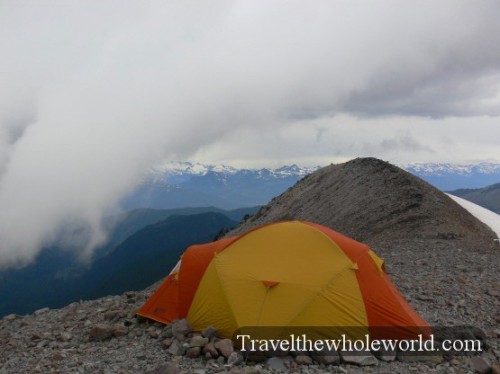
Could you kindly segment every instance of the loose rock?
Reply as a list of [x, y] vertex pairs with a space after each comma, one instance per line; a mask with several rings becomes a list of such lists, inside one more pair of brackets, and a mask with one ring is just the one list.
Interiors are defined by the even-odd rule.
[[234, 348], [232, 340], [228, 339], [223, 339], [214, 343], [214, 345], [218, 352], [227, 359], [231, 354], [234, 350]]
[[149, 372], [147, 373], [149, 374], [180, 374], [180, 369], [171, 364], [161, 364], [158, 366], [153, 370]]
[[91, 329], [89, 333], [89, 341], [103, 341], [109, 339], [111, 339], [113, 335], [113, 330], [110, 326], [102, 325], [98, 325]]
[[475, 356], [470, 359], [470, 365], [474, 372], [480, 374], [487, 374], [490, 372], [491, 368], [490, 364], [481, 357], [479, 356]]
[[173, 335], [180, 334], [185, 335], [189, 334], [192, 330], [192, 329], [189, 323], [186, 319], [180, 319], [182, 320], [177, 320], [173, 322], [171, 326], [172, 330]]
[[121, 337], [126, 335], [129, 333], [129, 329], [125, 326], [120, 325], [113, 327], [113, 336], [117, 337]]
[[180, 356], [184, 354], [184, 348], [181, 342], [180, 342], [176, 339], [174, 340], [173, 340], [171, 344], [167, 350], [170, 354], [177, 356]]
[[391, 362], [396, 360], [397, 356], [397, 351], [391, 351], [379, 350], [374, 352], [373, 351], [374, 356], [378, 358], [379, 360], [387, 362]]
[[189, 346], [192, 347], [203, 347], [208, 344], [209, 340], [208, 338], [202, 336], [196, 335], [189, 340]]
[[211, 358], [217, 358], [219, 355], [219, 353], [214, 344], [214, 343], [211, 342], [206, 345], [205, 345], [203, 349], [203, 353], [210, 355]]
[[191, 347], [187, 349], [186, 353], [186, 357], [192, 358], [196, 358], [199, 357], [201, 352], [202, 348], [198, 346], [194, 346], [196, 347]]
[[299, 355], [295, 358], [295, 362], [300, 365], [310, 365], [314, 362], [313, 361], [312, 357], [305, 355]]
[[168, 349], [171, 345], [174, 339], [172, 338], [167, 338], [163, 340], [161, 344], [164, 349]]
[[15, 314], [10, 314], [3, 317], [4, 322], [5, 321], [12, 321], [18, 318], [19, 317]]
[[241, 353], [234, 351], [236, 352], [232, 352], [228, 358], [227, 363], [229, 366], [237, 365], [243, 362], [244, 359]]
[[207, 338], [210, 339], [211, 339], [217, 336], [217, 330], [212, 326], [207, 326], [202, 332], [202, 336]]
[[373, 355], [365, 353], [361, 354], [353, 354], [350, 352], [340, 352], [340, 355], [343, 361], [350, 364], [354, 364], [360, 366], [374, 366], [378, 365], [378, 361]]
[[160, 331], [157, 329], [153, 327], [153, 328], [148, 329], [148, 335], [152, 338], [157, 339], [160, 335]]
[[285, 359], [280, 357], [271, 357], [266, 361], [266, 365], [269, 369], [274, 370], [280, 372], [285, 372], [289, 370], [285, 364]]
[[67, 332], [63, 332], [58, 335], [58, 340], [63, 342], [67, 342], [71, 340], [73, 337], [73, 335]]
[[337, 351], [330, 351], [326, 349], [322, 350], [324, 351], [320, 351], [312, 353], [311, 356], [313, 360], [321, 364], [328, 365], [338, 364], [340, 361], [340, 357]]

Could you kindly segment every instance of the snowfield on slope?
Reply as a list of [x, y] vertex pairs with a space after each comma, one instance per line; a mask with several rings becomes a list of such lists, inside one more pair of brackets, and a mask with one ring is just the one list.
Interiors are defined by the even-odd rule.
[[461, 198], [450, 194], [446, 194], [465, 209], [467, 210], [479, 220], [486, 224], [488, 226], [496, 233], [498, 238], [500, 238], [500, 215], [494, 212], [480, 206], [476, 204]]

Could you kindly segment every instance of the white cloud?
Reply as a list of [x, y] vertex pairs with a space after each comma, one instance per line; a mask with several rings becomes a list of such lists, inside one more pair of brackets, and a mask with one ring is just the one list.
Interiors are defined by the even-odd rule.
[[[50, 242], [63, 226], [72, 221], [85, 226], [89, 236], [80, 244], [89, 249], [103, 238], [101, 218], [126, 191], [130, 190], [143, 170], [164, 157], [226, 159], [242, 163], [298, 163], [347, 158], [371, 154], [397, 161], [413, 157], [442, 159], [456, 157], [469, 158], [498, 156], [491, 139], [497, 132], [486, 118], [499, 116], [500, 45], [496, 41], [500, 26], [496, 18], [500, 5], [495, 1], [422, 1], [409, 4], [393, 0], [378, 2], [350, 1], [286, 1], [151, 1], [139, 3], [128, 1], [10, 1], [0, 2], [0, 197], [0, 263], [10, 264], [32, 258], [43, 243]], [[482, 123], [482, 127], [471, 127], [472, 122]]]
[[348, 115], [336, 115], [338, 116], [290, 121], [275, 127], [269, 127], [263, 132], [257, 132], [247, 128], [241, 128], [227, 133], [217, 141], [198, 150], [192, 159], [200, 162], [223, 163], [246, 167], [258, 167], [264, 165], [278, 166], [293, 163], [312, 166], [341, 162], [357, 157], [377, 157], [395, 163], [422, 162], [473, 162], [483, 160], [493, 160], [500, 161], [500, 155], [497, 139], [500, 139], [500, 130], [497, 117], [475, 117], [436, 119], [416, 117], [389, 117], [359, 118]]

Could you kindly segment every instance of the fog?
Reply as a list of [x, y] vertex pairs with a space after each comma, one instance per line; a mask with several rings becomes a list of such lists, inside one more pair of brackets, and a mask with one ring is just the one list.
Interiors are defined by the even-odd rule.
[[[392, 160], [407, 159], [413, 151], [443, 157], [433, 129], [443, 138], [441, 123], [453, 129], [455, 119], [468, 135], [459, 140], [462, 157], [474, 158], [478, 131], [473, 125], [477, 118], [497, 119], [500, 114], [500, 24], [497, 19], [500, 9], [498, 1], [423, 1], [403, 4], [399, 1], [286, 1], [99, 1], [10, 1], [0, 2], [0, 262], [0, 266], [28, 264], [42, 247], [61, 237], [87, 255], [106, 238], [102, 217], [115, 209], [119, 200], [133, 189], [148, 168], [163, 160], [218, 157], [246, 162], [319, 161], [367, 154], [382, 155], [389, 151]], [[489, 139], [490, 121], [480, 136]], [[424, 121], [425, 134], [417, 127]], [[483, 156], [491, 158], [493, 150]]]

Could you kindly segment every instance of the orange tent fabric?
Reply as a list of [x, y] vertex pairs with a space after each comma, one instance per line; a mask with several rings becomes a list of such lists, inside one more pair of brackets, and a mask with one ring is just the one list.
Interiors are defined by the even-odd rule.
[[[221, 251], [238, 238], [234, 237], [203, 245], [194, 245], [188, 248], [182, 256], [180, 262], [167, 277], [160, 287], [146, 302], [142, 307], [138, 314], [156, 321], [167, 324], [176, 319], [183, 318], [187, 315], [188, 311], [197, 288], [206, 268], [215, 254]], [[188, 270], [180, 271], [181, 267]]]
[[180, 263], [139, 311], [139, 315], [164, 323], [169, 323], [176, 319], [187, 318], [196, 331], [213, 324], [221, 335], [230, 337], [236, 329], [245, 326], [347, 326], [365, 328], [372, 338], [415, 338], [419, 333], [427, 337], [430, 332], [427, 323], [409, 306], [385, 273], [382, 260], [367, 246], [323, 226], [308, 222], [291, 221], [265, 225], [242, 235], [188, 248], [181, 258]]

